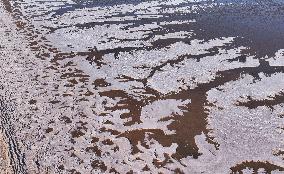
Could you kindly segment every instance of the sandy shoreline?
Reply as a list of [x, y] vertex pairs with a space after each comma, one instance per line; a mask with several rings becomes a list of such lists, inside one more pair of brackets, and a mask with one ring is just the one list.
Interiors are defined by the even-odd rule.
[[[1, 69], [0, 71], [1, 75], [1, 88], [0, 92], [1, 98], [1, 141], [1, 158], [5, 159], [1, 164], [1, 173], [27, 173], [26, 160], [24, 150], [26, 147], [21, 140], [24, 140], [19, 137], [19, 133], [24, 126], [20, 120], [25, 119], [26, 115], [31, 114], [30, 110], [28, 107], [29, 99], [32, 95], [27, 92], [29, 90], [33, 90], [35, 83], [31, 82], [31, 79], [36, 76], [37, 71], [34, 66], [35, 58], [29, 49], [28, 43], [25, 40], [25, 36], [20, 32], [15, 23], [16, 23], [11, 15], [9, 7], [1, 2], [0, 9], [0, 17], [1, 25], [0, 23], [1, 37], [0, 45]], [[37, 65], [41, 66], [39, 61]]]

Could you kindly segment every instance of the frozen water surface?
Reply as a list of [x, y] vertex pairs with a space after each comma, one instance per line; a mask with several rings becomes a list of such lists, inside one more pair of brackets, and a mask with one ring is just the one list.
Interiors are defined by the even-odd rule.
[[94, 0], [83, 1], [79, 0], [1, 0], [0, 5], [0, 58], [1, 62], [0, 77], [0, 173], [177, 173], [271, 173], [275, 174], [284, 173], [284, 66], [284, 3], [280, 0], [119, 0], [100, 1]]

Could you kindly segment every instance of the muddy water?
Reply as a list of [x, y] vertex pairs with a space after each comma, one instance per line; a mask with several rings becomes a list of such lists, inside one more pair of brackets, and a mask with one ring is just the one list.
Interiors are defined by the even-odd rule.
[[[4, 86], [2, 96], [9, 94], [8, 106], [14, 108], [13, 117], [7, 119], [8, 124], [2, 120], [3, 136], [0, 140], [4, 154], [2, 158], [17, 161], [17, 168], [8, 169], [16, 173], [256, 173], [284, 173], [284, 137], [283, 133], [284, 99], [284, 2], [277, 0], [266, 1], [258, 0], [224, 0], [208, 1], [202, 0], [136, 1], [79, 1], [71, 0], [49, 1], [20, 0], [4, 1], [2, 3], [1, 20], [5, 29], [3, 36], [1, 55], [3, 73], [1, 82]], [[12, 114], [4, 109], [7, 116]], [[21, 61], [17, 61], [20, 54]]]

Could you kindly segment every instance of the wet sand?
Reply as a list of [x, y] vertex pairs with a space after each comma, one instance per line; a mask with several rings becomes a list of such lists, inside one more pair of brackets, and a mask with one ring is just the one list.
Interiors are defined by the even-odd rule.
[[77, 1], [73, 0], [47, 1], [13, 1], [3, 0], [0, 7], [1, 35], [0, 47], [1, 69], [1, 107], [0, 158], [4, 160], [0, 164], [1, 173], [150, 173], [284, 173], [284, 137], [283, 132], [284, 118], [284, 3], [280, 1], [240, 0], [195, 1], [191, 0], [149, 1]]

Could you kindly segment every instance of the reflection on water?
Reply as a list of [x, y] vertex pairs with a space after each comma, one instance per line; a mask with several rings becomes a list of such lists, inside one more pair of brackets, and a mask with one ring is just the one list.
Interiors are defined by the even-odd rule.
[[75, 173], [203, 173], [258, 173], [280, 173], [284, 171], [283, 160], [283, 125], [284, 59], [283, 55], [284, 21], [284, 4], [280, 1], [243, 0], [229, 1], [220, 0], [212, 1], [205, 0], [133, 1], [83, 1], [67, 0], [53, 1], [15, 0], [10, 2], [3, 1], [8, 12], [13, 16], [18, 32], [26, 38], [19, 52], [29, 49], [34, 65], [26, 72], [33, 77], [36, 84], [26, 88], [32, 97], [28, 101], [29, 108], [21, 112], [31, 115], [13, 124], [18, 128], [14, 135], [22, 144], [20, 153], [25, 156], [25, 171], [40, 173], [56, 173], [60, 172]]

